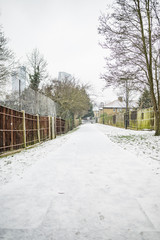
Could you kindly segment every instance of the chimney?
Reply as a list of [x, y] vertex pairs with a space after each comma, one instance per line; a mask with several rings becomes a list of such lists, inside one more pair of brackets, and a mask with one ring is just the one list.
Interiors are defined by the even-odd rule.
[[118, 97], [118, 101], [122, 102], [123, 100], [123, 98], [122, 97]]

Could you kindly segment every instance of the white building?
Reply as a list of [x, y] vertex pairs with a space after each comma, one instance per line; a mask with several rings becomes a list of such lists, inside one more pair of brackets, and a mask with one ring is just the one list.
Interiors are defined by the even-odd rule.
[[12, 75], [12, 92], [19, 92], [20, 89], [21, 92], [25, 89], [26, 85], [26, 67], [24, 66], [20, 66], [22, 67], [19, 67], [17, 71], [15, 71]]

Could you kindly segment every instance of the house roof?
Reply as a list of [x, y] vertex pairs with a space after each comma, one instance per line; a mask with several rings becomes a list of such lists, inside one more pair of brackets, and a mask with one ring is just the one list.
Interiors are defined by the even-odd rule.
[[122, 102], [118, 100], [115, 100], [107, 104], [105, 104], [104, 108], [125, 108], [126, 106], [126, 104], [123, 100]]
[[[115, 100], [109, 103], [104, 105], [104, 108], [108, 109], [106, 108], [112, 108], [110, 109], [114, 108], [125, 109], [126, 107], [126, 102], [124, 101]], [[137, 102], [138, 101], [133, 100], [129, 101], [129, 108], [137, 108]], [[102, 107], [99, 109], [104, 109]]]

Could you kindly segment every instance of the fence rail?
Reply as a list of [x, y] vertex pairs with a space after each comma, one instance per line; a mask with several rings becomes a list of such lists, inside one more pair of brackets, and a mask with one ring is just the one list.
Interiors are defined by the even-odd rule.
[[57, 134], [58, 135], [66, 133], [69, 130], [67, 126], [67, 122], [63, 119], [49, 116], [45, 116], [33, 115], [26, 113], [23, 111], [19, 111], [15, 110], [2, 106], [0, 106], [0, 154], [10, 150], [14, 150], [29, 146], [46, 140], [55, 138]]

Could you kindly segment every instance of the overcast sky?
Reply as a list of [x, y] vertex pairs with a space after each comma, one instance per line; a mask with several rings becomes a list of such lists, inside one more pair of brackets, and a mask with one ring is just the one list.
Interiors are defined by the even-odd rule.
[[80, 79], [84, 83], [88, 82], [93, 85], [94, 91], [96, 94], [96, 100], [105, 102], [116, 99], [118, 97], [110, 90], [101, 91], [105, 84], [102, 80], [99, 79], [99, 75], [105, 70], [103, 68], [105, 64], [104, 57], [106, 53], [98, 44], [99, 38], [97, 31], [98, 23], [98, 19], [100, 12], [104, 12], [110, 0], [0, 0], [0, 21], [4, 29], [5, 34], [10, 40], [9, 45], [16, 54], [17, 58], [23, 63], [26, 57], [26, 53], [31, 52], [34, 48], [38, 48], [48, 62], [48, 69], [50, 74], [54, 77], [58, 77], [58, 72], [63, 71], [71, 74]]

